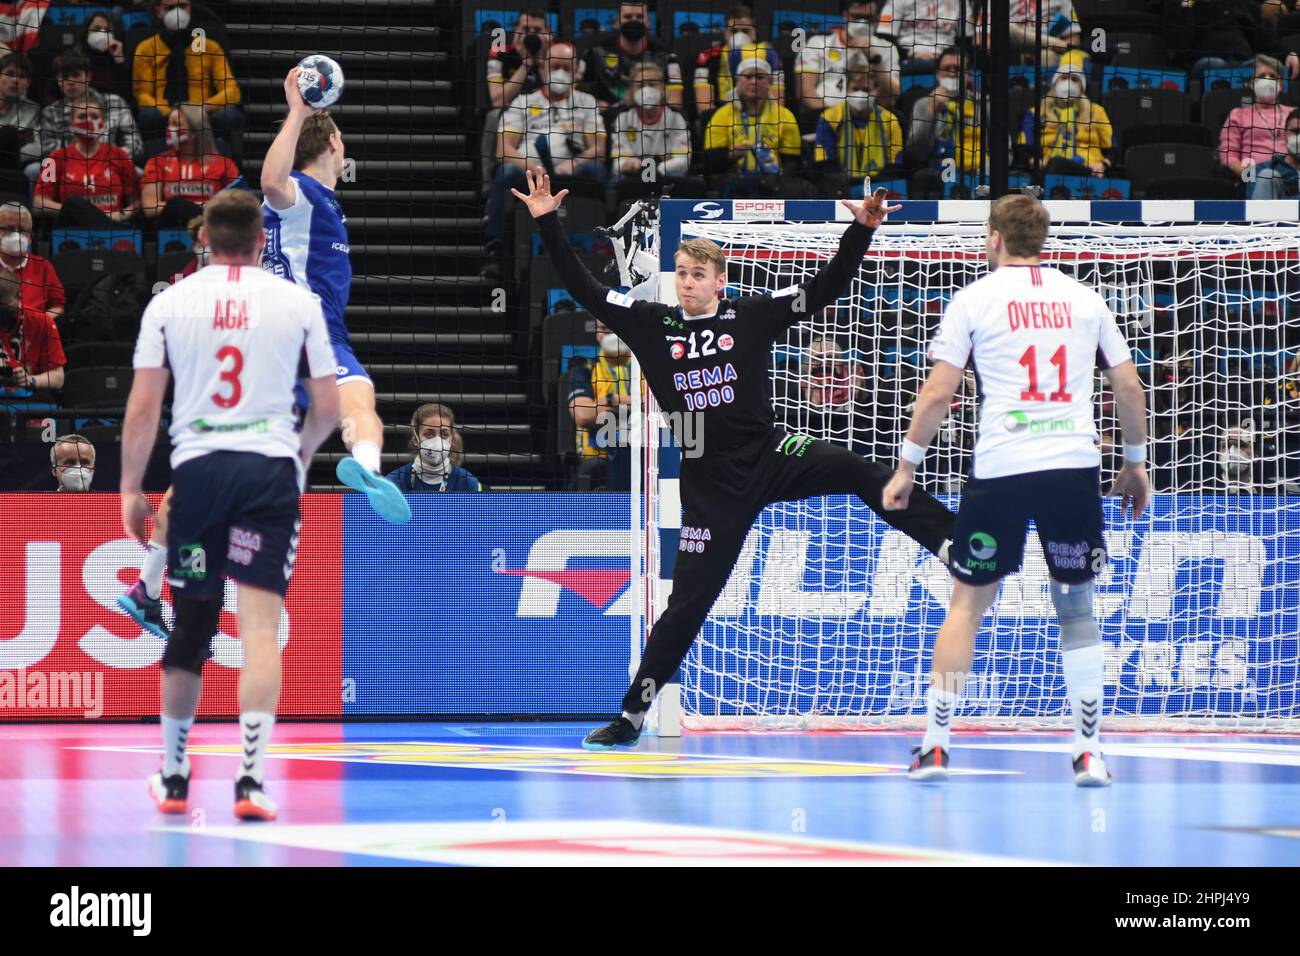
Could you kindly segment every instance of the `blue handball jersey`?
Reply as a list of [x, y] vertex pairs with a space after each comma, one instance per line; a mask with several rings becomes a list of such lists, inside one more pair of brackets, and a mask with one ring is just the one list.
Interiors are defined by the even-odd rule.
[[276, 210], [265, 199], [262, 205], [266, 240], [262, 263], [264, 269], [311, 290], [319, 299], [332, 343], [348, 343], [344, 314], [349, 298], [352, 275], [345, 216], [332, 191], [311, 177], [296, 170], [290, 173], [296, 202], [288, 209]]

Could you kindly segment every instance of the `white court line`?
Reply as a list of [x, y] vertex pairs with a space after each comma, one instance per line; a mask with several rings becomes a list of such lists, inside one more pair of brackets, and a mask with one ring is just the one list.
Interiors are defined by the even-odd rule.
[[[1289, 746], [1277, 744], [1243, 742], [1173, 744], [1129, 742], [1103, 739], [1102, 752], [1107, 756], [1117, 756], [1156, 759], [1300, 767], [1300, 745]], [[1023, 743], [953, 743], [954, 749], [982, 750], [1070, 754], [1073, 749], [1072, 741], [1058, 743], [1027, 742]]]

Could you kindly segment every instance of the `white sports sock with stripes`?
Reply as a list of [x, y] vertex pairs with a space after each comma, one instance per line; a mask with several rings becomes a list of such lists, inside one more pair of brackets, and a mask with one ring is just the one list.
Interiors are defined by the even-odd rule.
[[240, 718], [242, 753], [240, 769], [237, 778], [250, 777], [260, 784], [263, 782], [263, 767], [264, 759], [275, 723], [275, 714], [251, 711], [242, 713]]
[[932, 686], [927, 689], [927, 718], [926, 732], [921, 747], [922, 755], [938, 745], [946, 751], [950, 750], [950, 741], [951, 721], [960, 698], [958, 694], [948, 692]]
[[1100, 755], [1100, 721], [1104, 684], [1104, 649], [1100, 643], [1062, 651], [1062, 665], [1075, 733], [1073, 756], [1075, 759], [1085, 751]]
[[190, 763], [186, 754], [187, 741], [193, 722], [193, 717], [186, 719], [174, 719], [161, 714], [161, 724], [164, 750], [162, 772], [165, 777], [177, 775], [188, 776], [190, 772]]

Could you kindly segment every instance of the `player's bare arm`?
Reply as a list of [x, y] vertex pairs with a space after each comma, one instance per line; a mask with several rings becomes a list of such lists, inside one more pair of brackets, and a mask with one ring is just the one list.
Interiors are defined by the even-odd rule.
[[148, 539], [148, 521], [153, 515], [153, 509], [142, 492], [144, 473], [157, 436], [163, 401], [170, 376], [166, 368], [142, 368], [136, 370], [123, 421], [121, 457], [122, 457], [120, 491], [124, 532], [144, 544]]
[[295, 67], [287, 75], [284, 82], [285, 95], [289, 111], [265, 157], [260, 176], [260, 186], [266, 198], [275, 209], [287, 209], [293, 205], [294, 193], [290, 178], [298, 139], [304, 121], [312, 114], [313, 110], [303, 99], [298, 86], [299, 69]]
[[1125, 462], [1107, 495], [1121, 497], [1121, 511], [1137, 519], [1142, 515], [1150, 499], [1150, 486], [1145, 465], [1145, 450], [1147, 442], [1145, 392], [1134, 363], [1129, 361], [1102, 371], [1115, 397], [1115, 405], [1121, 428]]
[[[952, 401], [964, 379], [964, 370], [950, 363], [940, 360], [935, 362], [931, 373], [918, 396], [906, 440], [923, 449], [929, 446], [950, 409]], [[907, 507], [914, 483], [917, 465], [900, 457], [894, 474], [883, 492], [883, 505], [886, 510], [900, 510]]]

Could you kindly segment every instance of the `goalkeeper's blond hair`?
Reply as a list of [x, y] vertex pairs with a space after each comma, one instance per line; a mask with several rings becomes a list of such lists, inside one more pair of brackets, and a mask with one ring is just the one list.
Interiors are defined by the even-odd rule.
[[685, 256], [689, 259], [696, 262], [712, 264], [719, 274], [725, 272], [726, 264], [726, 258], [719, 245], [711, 240], [703, 238], [692, 238], [684, 241], [680, 244], [674, 259], [678, 256]]

